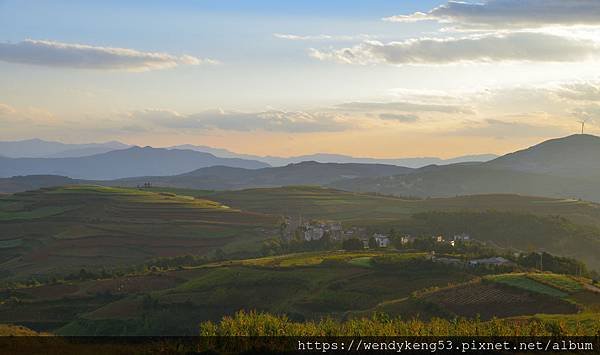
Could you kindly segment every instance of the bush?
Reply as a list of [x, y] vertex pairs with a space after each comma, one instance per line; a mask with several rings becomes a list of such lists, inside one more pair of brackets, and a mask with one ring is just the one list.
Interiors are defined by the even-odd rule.
[[362, 241], [356, 238], [352, 238], [344, 241], [342, 245], [343, 249], [351, 251], [355, 251], [362, 250], [364, 249], [364, 245]]

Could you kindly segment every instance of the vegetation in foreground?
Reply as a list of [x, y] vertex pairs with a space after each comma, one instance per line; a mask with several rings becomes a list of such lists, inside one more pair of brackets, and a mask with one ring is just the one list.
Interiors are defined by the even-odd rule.
[[224, 317], [219, 323], [205, 322], [200, 325], [200, 336], [207, 336], [600, 336], [600, 316], [586, 323], [580, 321], [556, 320], [540, 318], [535, 318], [527, 320], [519, 319], [495, 319], [488, 321], [461, 319], [446, 320], [437, 318], [429, 321], [414, 320], [404, 320], [400, 318], [391, 318], [384, 314], [380, 313], [375, 314], [370, 318], [355, 319], [341, 322], [331, 319], [322, 319], [318, 321], [301, 322], [294, 322], [287, 317], [253, 311], [247, 312], [241, 311], [230, 317]]

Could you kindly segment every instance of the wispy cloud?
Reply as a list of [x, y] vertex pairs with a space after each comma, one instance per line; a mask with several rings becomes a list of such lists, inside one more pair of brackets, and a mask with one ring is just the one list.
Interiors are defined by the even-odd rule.
[[554, 91], [560, 97], [576, 101], [600, 101], [600, 83], [596, 82], [580, 82], [562, 85]]
[[448, 135], [468, 136], [492, 137], [496, 139], [512, 139], [520, 137], [545, 137], [560, 136], [567, 133], [563, 127], [552, 125], [545, 125], [513, 120], [486, 119], [480, 122], [474, 122], [470, 124], [464, 124], [461, 128], [447, 132]]
[[432, 112], [454, 114], [473, 114], [474, 112], [472, 108], [467, 106], [421, 103], [395, 101], [397, 102], [352, 102], [340, 104], [336, 106], [336, 109], [343, 111], [363, 111], [367, 112], [378, 111], [394, 111], [415, 113], [426, 112]]
[[12, 106], [5, 104], [0, 103], [0, 117], [2, 117], [2, 116], [16, 113], [16, 111]]
[[312, 112], [271, 110], [260, 112], [244, 112], [216, 110], [187, 115], [183, 115], [174, 111], [162, 110], [144, 110], [130, 113], [130, 117], [149, 122], [168, 128], [179, 129], [217, 129], [231, 131], [249, 132], [259, 130], [277, 132], [295, 132], [299, 133], [343, 131], [355, 127], [356, 123], [350, 118], [335, 113], [323, 112]]
[[370, 41], [352, 47], [322, 51], [312, 48], [310, 55], [314, 58], [321, 60], [329, 60], [341, 63], [366, 65], [382, 63], [399, 65], [406, 64], [448, 64], [466, 62], [511, 62], [515, 61], [534, 62], [576, 62], [597, 58], [600, 54], [600, 45], [595, 41], [565, 37], [546, 33], [526, 32], [475, 35], [458, 38], [424, 38], [414, 39], [398, 42], [385, 43]]
[[378, 36], [365, 34], [353, 35], [329, 35], [327, 34], [309, 35], [283, 34], [279, 33], [275, 33], [273, 36], [280, 39], [296, 41], [330, 41], [347, 42], [358, 41], [373, 40], [379, 38]]
[[406, 15], [400, 15], [384, 18], [388, 21], [401, 22], [414, 22], [426, 20], [433, 20], [445, 23], [455, 24], [460, 27], [500, 28], [533, 28], [554, 25], [600, 25], [600, 2], [596, 0], [489, 0], [482, 2], [474, 2], [450, 1], [425, 13], [419, 12]]
[[73, 44], [51, 41], [29, 39], [16, 43], [0, 43], [0, 61], [23, 64], [80, 69], [112, 70], [143, 71], [171, 68], [184, 65], [216, 64], [215, 60], [204, 59], [189, 55], [177, 56], [165, 53], [149, 52], [143, 52], [132, 49], [94, 46], [82, 44]]
[[419, 121], [419, 117], [417, 115], [411, 114], [399, 114], [387, 113], [383, 113], [378, 115], [378, 117], [383, 120], [394, 121], [405, 123], [413, 123]]

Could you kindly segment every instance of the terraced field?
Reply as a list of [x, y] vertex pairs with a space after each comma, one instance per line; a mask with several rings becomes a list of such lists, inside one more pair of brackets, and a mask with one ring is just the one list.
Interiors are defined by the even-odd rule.
[[541, 248], [555, 255], [574, 257], [587, 263], [589, 267], [600, 270], [600, 216], [600, 205], [583, 201], [512, 195], [483, 195], [417, 200], [353, 193], [318, 187], [285, 187], [281, 188], [253, 189], [238, 191], [221, 191], [207, 194], [203, 197], [243, 210], [275, 215], [300, 216], [306, 218], [327, 219], [341, 221], [344, 226], [361, 226], [387, 232], [391, 229], [414, 235], [446, 234], [451, 235], [466, 232], [477, 240], [490, 242], [497, 247], [526, 251]]
[[577, 312], [578, 308], [573, 304], [558, 298], [543, 294], [536, 294], [519, 290], [496, 283], [477, 283], [451, 288], [438, 292], [424, 299], [435, 304], [457, 315], [472, 318], [479, 316], [483, 319], [490, 319], [494, 317], [502, 318], [520, 315], [534, 315], [539, 313], [556, 314], [572, 314]]
[[532, 279], [538, 282], [560, 290], [569, 294], [579, 292], [584, 290], [584, 287], [581, 282], [576, 280], [572, 277], [567, 275], [545, 274], [528, 274], [527, 276]]
[[559, 289], [537, 281], [525, 274], [507, 274], [503, 275], [493, 276], [486, 278], [491, 281], [527, 291], [559, 298], [564, 298], [569, 295], [568, 293]]
[[164, 192], [151, 192], [141, 190], [88, 186], [46, 189], [13, 195], [0, 199], [0, 267], [4, 272], [4, 280], [23, 278], [33, 274], [50, 275], [78, 272], [82, 268], [94, 270], [132, 265], [151, 258], [184, 255], [203, 255], [220, 248], [228, 249], [243, 248], [249, 250], [257, 249], [261, 245], [257, 241], [270, 237], [276, 232], [277, 218], [258, 213], [240, 211], [217, 202]]
[[[363, 265], [361, 258], [377, 258], [386, 253], [339, 253], [325, 253], [319, 257], [316, 253], [296, 254], [276, 259], [275, 263], [263, 263], [264, 259], [251, 260], [179, 270], [95, 281], [75, 282], [16, 290], [0, 296], [8, 303], [0, 305], [0, 322], [26, 324], [38, 330], [50, 330], [64, 334], [195, 334], [199, 321], [220, 319], [224, 314], [232, 314], [241, 309], [254, 309], [286, 314], [297, 320], [316, 319], [329, 316], [343, 320], [349, 312], [366, 311], [387, 300], [409, 297], [411, 293], [425, 288], [469, 281], [473, 276], [462, 271], [437, 268], [423, 270], [400, 266], [393, 270]], [[22, 300], [18, 307], [11, 303], [11, 296]], [[313, 263], [318, 257], [321, 263]]]
[[398, 197], [380, 196], [348, 192], [325, 188], [296, 186], [292, 187], [256, 189], [237, 191], [200, 192], [197, 196], [202, 196], [211, 200], [218, 201], [243, 210], [282, 215], [302, 215], [313, 218], [328, 218], [352, 223], [361, 222], [379, 223], [408, 218], [413, 214], [428, 211], [485, 211], [492, 210], [541, 215], [560, 215], [580, 224], [600, 226], [600, 205], [584, 201], [513, 195], [485, 195], [463, 196], [451, 198], [435, 198], [420, 200], [403, 199]]

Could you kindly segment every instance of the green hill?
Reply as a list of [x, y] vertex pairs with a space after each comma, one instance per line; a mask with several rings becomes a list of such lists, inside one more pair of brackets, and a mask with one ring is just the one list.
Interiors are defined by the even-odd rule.
[[216, 202], [168, 193], [93, 186], [78, 186], [46, 189], [0, 197], [0, 262], [3, 280], [23, 278], [33, 276], [42, 278], [76, 272], [83, 268], [90, 270], [131, 266], [153, 258], [188, 254], [201, 255], [212, 252], [216, 249], [242, 245], [249, 249], [258, 247], [257, 241], [272, 235], [271, 231], [276, 230], [277, 219], [263, 214], [239, 211]]
[[199, 322], [216, 321], [242, 310], [254, 310], [284, 315], [304, 325], [325, 318], [340, 321], [368, 317], [379, 312], [407, 320], [417, 317], [423, 320], [438, 318], [452, 319], [458, 317], [489, 319], [493, 317], [563, 317], [567, 319], [599, 319], [600, 291], [587, 280], [552, 274], [514, 274], [494, 275], [494, 270], [454, 267], [429, 261], [424, 254], [387, 252], [383, 251], [355, 252], [337, 252], [296, 253], [293, 255], [213, 263], [200, 267], [148, 272], [98, 280], [74, 281], [1, 291], [0, 323], [24, 324], [33, 329], [67, 335], [197, 335]]

